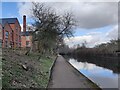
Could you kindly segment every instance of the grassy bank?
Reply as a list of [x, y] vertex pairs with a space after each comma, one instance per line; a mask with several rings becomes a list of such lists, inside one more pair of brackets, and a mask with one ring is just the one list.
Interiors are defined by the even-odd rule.
[[2, 87], [2, 77], [1, 79], [2, 75], [2, 49], [0, 47], [0, 90]]
[[31, 87], [36, 88], [45, 88], [47, 85], [49, 78], [49, 70], [55, 58], [55, 56], [49, 57], [44, 56], [40, 56], [40, 54], [36, 53], [32, 53], [28, 56], [24, 54], [25, 53], [21, 51], [9, 50], [3, 50], [2, 67], [3, 73], [2, 82], [3, 80], [2, 84], [3, 88], [33, 88]]

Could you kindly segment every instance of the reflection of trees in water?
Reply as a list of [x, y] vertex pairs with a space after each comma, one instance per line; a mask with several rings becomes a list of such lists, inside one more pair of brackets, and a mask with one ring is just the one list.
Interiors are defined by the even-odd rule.
[[[86, 62], [95, 64], [99, 66], [113, 70], [114, 73], [118, 73], [119, 72], [120, 74], [120, 60], [117, 59], [120, 57], [120, 47], [119, 49], [120, 43], [120, 39], [117, 40], [111, 40], [111, 41], [107, 43], [103, 43], [92, 48], [86, 47], [86, 43], [83, 43], [82, 46], [78, 45], [77, 48], [74, 49], [68, 52], [67, 55], [70, 56], [72, 57], [70, 58], [74, 58], [78, 60], [78, 62]], [[67, 54], [64, 52], [60, 54], [63, 54], [61, 55]]]
[[79, 62], [86, 62], [96, 64], [98, 66], [102, 67], [113, 70], [114, 73], [120, 73], [120, 64], [119, 66], [120, 62], [118, 59], [118, 57], [86, 57], [82, 58], [79, 56], [71, 56], [68, 58], [73, 58], [77, 60]]

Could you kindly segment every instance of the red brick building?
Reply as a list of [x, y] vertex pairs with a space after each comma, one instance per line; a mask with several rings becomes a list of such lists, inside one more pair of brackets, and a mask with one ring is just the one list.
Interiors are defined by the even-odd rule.
[[23, 19], [23, 32], [21, 32], [21, 47], [24, 48], [28, 48], [32, 46], [32, 34], [31, 36], [32, 32], [33, 31], [30, 31], [26, 30], [26, 16], [24, 14]]
[[0, 47], [2, 47], [2, 27], [0, 23]]
[[1, 44], [3, 48], [17, 48], [21, 47], [21, 28], [19, 22], [17, 18], [2, 18], [4, 19], [0, 19], [0, 35], [1, 33], [0, 38], [0, 42], [1, 40], [0, 44], [0, 46]]
[[32, 45], [32, 37], [31, 33], [33, 32], [29, 31], [25, 31], [27, 32], [22, 32], [21, 35], [21, 47], [24, 48], [30, 48]]

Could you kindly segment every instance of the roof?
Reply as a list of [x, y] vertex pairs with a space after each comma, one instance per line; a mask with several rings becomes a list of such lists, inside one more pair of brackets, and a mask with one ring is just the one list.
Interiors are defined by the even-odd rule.
[[0, 25], [1, 23], [3, 27], [4, 27], [6, 23], [13, 24], [19, 19], [16, 18], [4, 18], [0, 19]]
[[31, 35], [33, 31], [27, 31], [25, 32], [21, 32], [21, 35], [24, 36], [30, 36]]

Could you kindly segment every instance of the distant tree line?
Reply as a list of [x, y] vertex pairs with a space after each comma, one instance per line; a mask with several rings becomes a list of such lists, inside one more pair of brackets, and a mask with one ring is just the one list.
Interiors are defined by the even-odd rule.
[[77, 56], [85, 58], [87, 57], [100, 56], [110, 56], [114, 57], [115, 56], [116, 57], [120, 51], [119, 48], [120, 43], [120, 39], [116, 40], [112, 40], [109, 42], [100, 44], [95, 46], [96, 47], [90, 48], [85, 45], [87, 44], [85, 43], [84, 42], [81, 46], [79, 45], [78, 44], [76, 49], [67, 48], [69, 47], [66, 46], [62, 49], [68, 51], [64, 53], [65, 52], [61, 52], [59, 53], [65, 54]]
[[117, 59], [119, 58], [118, 55], [120, 52], [120, 46], [119, 48], [120, 43], [120, 39], [116, 40], [112, 40], [109, 42], [100, 44], [95, 46], [96, 47], [91, 48], [87, 47], [86, 42], [82, 43], [82, 45], [79, 45], [78, 43], [77, 48], [70, 48], [66, 45], [63, 45], [61, 48], [59, 53], [65, 57], [72, 58], [76, 59], [78, 62], [86, 62], [93, 63], [99, 66], [100, 66], [113, 70], [114, 73], [120, 73], [120, 60]]

